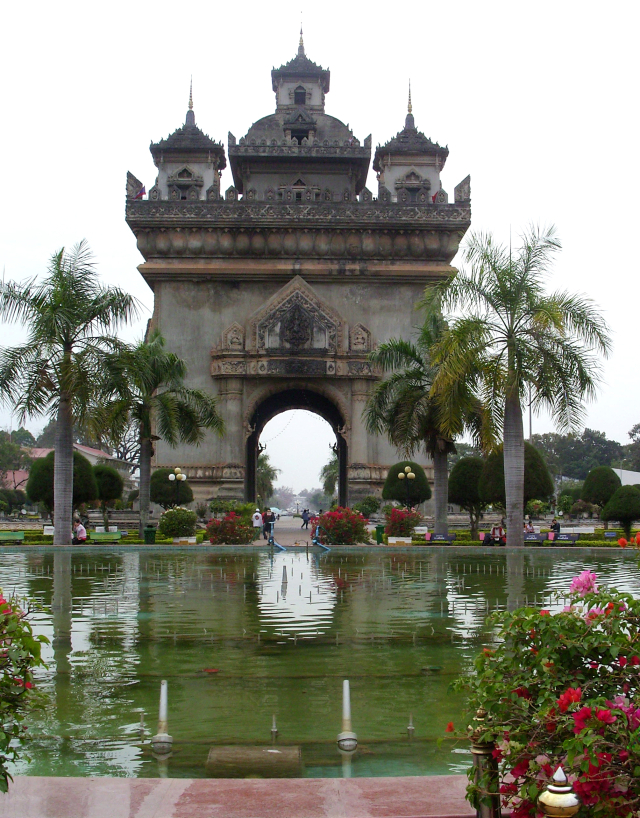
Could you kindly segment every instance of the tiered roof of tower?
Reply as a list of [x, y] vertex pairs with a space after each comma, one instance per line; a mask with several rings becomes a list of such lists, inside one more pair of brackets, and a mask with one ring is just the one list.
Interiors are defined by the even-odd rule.
[[217, 166], [220, 171], [226, 167], [226, 159], [224, 147], [221, 142], [216, 142], [198, 128], [195, 122], [195, 115], [193, 107], [192, 85], [190, 88], [189, 105], [184, 126], [176, 130], [165, 139], [161, 140], [157, 143], [151, 143], [150, 150], [155, 162], [161, 160], [163, 154], [171, 155], [189, 153], [197, 154], [208, 153], [217, 158]]
[[294, 76], [302, 78], [307, 77], [320, 78], [323, 90], [325, 93], [329, 91], [330, 83], [330, 73], [329, 69], [324, 69], [312, 61], [306, 56], [304, 46], [302, 30], [301, 28], [298, 51], [295, 57], [288, 62], [277, 69], [273, 68], [271, 73], [272, 77], [272, 85], [273, 91], [277, 91], [279, 77]]
[[374, 156], [373, 169], [377, 172], [381, 171], [380, 157], [389, 155], [410, 154], [440, 155], [443, 167], [449, 152], [448, 147], [443, 147], [425, 136], [421, 131], [417, 130], [412, 112], [411, 93], [409, 88], [408, 112], [405, 121], [405, 127], [384, 145], [378, 145]]

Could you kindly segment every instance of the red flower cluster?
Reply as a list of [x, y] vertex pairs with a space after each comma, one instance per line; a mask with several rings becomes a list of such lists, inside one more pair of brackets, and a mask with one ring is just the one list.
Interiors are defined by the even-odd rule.
[[559, 698], [557, 701], [560, 712], [564, 713], [572, 703], [580, 702], [582, 693], [581, 688], [573, 688], [569, 687]]
[[366, 542], [368, 538], [365, 518], [359, 513], [349, 508], [339, 507], [332, 511], [323, 513], [318, 519], [317, 524], [321, 528], [322, 541], [331, 544], [354, 544]]

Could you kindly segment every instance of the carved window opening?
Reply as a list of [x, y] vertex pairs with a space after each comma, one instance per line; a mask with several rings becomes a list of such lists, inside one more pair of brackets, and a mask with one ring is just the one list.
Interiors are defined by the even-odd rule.
[[303, 86], [298, 86], [294, 91], [294, 105], [306, 105], [306, 91]]

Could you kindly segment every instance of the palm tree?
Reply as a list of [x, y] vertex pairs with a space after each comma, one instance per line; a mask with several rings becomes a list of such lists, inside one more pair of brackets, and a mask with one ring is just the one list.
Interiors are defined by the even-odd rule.
[[51, 415], [56, 417], [54, 483], [55, 522], [55, 543], [67, 545], [71, 542], [73, 465], [73, 426], [85, 422], [89, 405], [100, 402], [107, 388], [102, 376], [105, 358], [121, 347], [121, 343], [113, 334], [117, 327], [137, 315], [137, 301], [120, 289], [102, 286], [97, 280], [92, 254], [84, 240], [68, 253], [63, 249], [52, 256], [46, 277], [40, 283], [33, 278], [21, 283], [10, 282], [0, 284], [0, 317], [7, 321], [19, 321], [27, 327], [28, 335], [25, 344], [0, 350], [0, 399], [16, 411], [21, 421], [28, 417]]
[[444, 408], [432, 397], [432, 388], [437, 370], [432, 360], [431, 349], [444, 330], [444, 322], [435, 314], [428, 316], [415, 341], [392, 339], [380, 345], [370, 354], [370, 360], [387, 372], [392, 371], [391, 377], [378, 383], [371, 394], [365, 409], [365, 423], [369, 432], [377, 434], [386, 433], [390, 442], [410, 457], [421, 446], [433, 460], [434, 474], [435, 533], [448, 534], [447, 508], [448, 496], [448, 454], [456, 452], [454, 438], [462, 433], [467, 425], [472, 431], [477, 441], [490, 430], [484, 429], [481, 407], [463, 381], [456, 393], [452, 392], [445, 423], [442, 416]]
[[320, 479], [322, 483], [322, 488], [325, 495], [332, 498], [336, 494], [336, 489], [339, 479], [339, 461], [336, 448], [331, 445], [331, 456], [329, 461], [322, 468], [320, 472]]
[[274, 483], [281, 471], [270, 464], [269, 454], [263, 451], [258, 454], [256, 476], [256, 488], [257, 494], [263, 504], [268, 503], [274, 493]]
[[496, 244], [491, 235], [472, 235], [464, 255], [470, 270], [460, 272], [451, 280], [426, 291], [423, 304], [433, 311], [457, 312], [448, 320], [448, 328], [433, 350], [437, 370], [433, 392], [448, 404], [451, 390], [460, 390], [460, 383], [478, 389], [480, 398], [503, 433], [508, 536], [510, 545], [523, 545], [523, 506], [524, 450], [523, 407], [530, 402], [534, 411], [545, 407], [562, 430], [576, 429], [583, 418], [585, 399], [594, 398], [599, 374], [598, 354], [606, 357], [610, 348], [609, 329], [591, 300], [559, 291], [547, 296], [543, 289], [543, 280], [560, 245], [552, 227], [544, 232], [531, 228], [522, 238], [522, 245], [513, 256], [510, 248]]
[[187, 371], [185, 362], [176, 355], [166, 350], [164, 338], [155, 330], [147, 340], [122, 350], [107, 361], [106, 373], [113, 390], [118, 396], [94, 414], [94, 429], [97, 434], [100, 426], [116, 439], [131, 422], [137, 426], [139, 440], [140, 494], [140, 538], [149, 517], [151, 461], [153, 454], [153, 442], [161, 439], [173, 447], [179, 443], [198, 444], [204, 438], [205, 430], [212, 430], [220, 436], [224, 433], [224, 422], [218, 412], [216, 399], [202, 391], [185, 387], [183, 382]]

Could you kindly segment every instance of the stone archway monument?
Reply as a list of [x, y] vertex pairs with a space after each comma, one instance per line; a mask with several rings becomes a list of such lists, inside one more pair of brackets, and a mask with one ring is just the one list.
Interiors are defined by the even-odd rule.
[[470, 223], [470, 179], [458, 184], [451, 204], [439, 178], [449, 152], [416, 129], [410, 103], [404, 129], [375, 151], [373, 167], [378, 177], [377, 198], [365, 186], [371, 155], [371, 136], [360, 142], [346, 125], [325, 113], [325, 95], [329, 90], [329, 72], [307, 59], [301, 39], [296, 57], [271, 73], [277, 111], [257, 121], [240, 141], [229, 133], [228, 153], [234, 184], [221, 195], [219, 178], [227, 162], [224, 147], [197, 128], [191, 98], [185, 125], [150, 148], [159, 175], [145, 200], [141, 181], [128, 174], [126, 218], [144, 258], [139, 270], [156, 295], [151, 327], [160, 329], [169, 345], [188, 365], [188, 385], [217, 394], [227, 430], [223, 440], [209, 435], [200, 447], [170, 448], [158, 441], [154, 464], [183, 466], [198, 497], [255, 498], [255, 466], [259, 436], [267, 421], [286, 409], [304, 408], [322, 415], [335, 430], [340, 463], [340, 501], [347, 504], [380, 491], [389, 466], [400, 457], [385, 439], [366, 434], [361, 411], [378, 376], [367, 359], [371, 349], [391, 337], [409, 337], [418, 319], [413, 307], [427, 285], [453, 275], [451, 262]]

